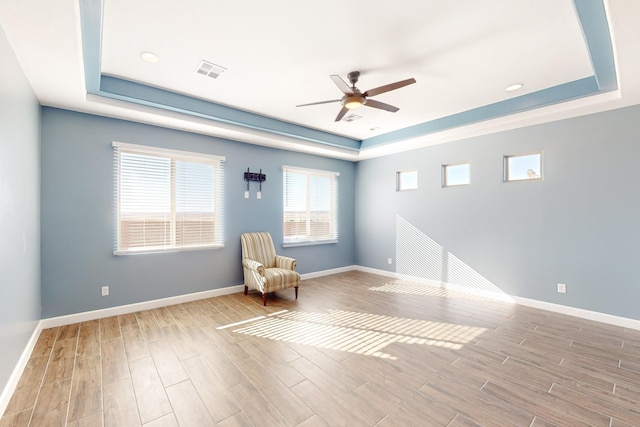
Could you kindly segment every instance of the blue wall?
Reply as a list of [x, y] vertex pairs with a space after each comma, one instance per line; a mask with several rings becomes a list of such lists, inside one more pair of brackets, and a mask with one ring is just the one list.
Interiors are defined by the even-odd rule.
[[[640, 182], [640, 106], [488, 135], [360, 162], [357, 169], [356, 261], [360, 265], [464, 286], [488, 289], [494, 287], [508, 294], [640, 320], [640, 198], [634, 186]], [[543, 150], [543, 181], [503, 183], [503, 156]], [[441, 164], [471, 161], [471, 186], [441, 189]], [[408, 169], [418, 169], [419, 190], [395, 192], [395, 172]], [[568, 284], [567, 295], [557, 294], [557, 282]], [[387, 265], [387, 257], [394, 257], [394, 265]]]
[[39, 168], [40, 144], [40, 107], [9, 45], [3, 31], [0, 27], [0, 237], [0, 324], [0, 389], [4, 388], [9, 378], [37, 325], [40, 315], [40, 174]]
[[[640, 203], [629, 184], [640, 181], [640, 170], [633, 159], [640, 158], [640, 106], [444, 144], [354, 164], [349, 162], [278, 150], [128, 122], [48, 108], [42, 111], [42, 284], [43, 318], [201, 291], [242, 283], [239, 236], [243, 231], [270, 230], [281, 253], [298, 258], [302, 274], [356, 264], [471, 287], [499, 289], [508, 294], [636, 319], [640, 318], [635, 302], [640, 298], [640, 287], [635, 284], [640, 268], [635, 259], [640, 253], [640, 228], [636, 218]], [[226, 246], [222, 250], [113, 257], [113, 171], [111, 141], [116, 141], [226, 155]], [[340, 172], [341, 238], [339, 244], [281, 249], [282, 182], [281, 166], [286, 164]], [[525, 153], [544, 150], [544, 181], [503, 183], [503, 155]], [[471, 186], [441, 189], [441, 164], [471, 161]], [[256, 185], [252, 186], [252, 198], [245, 201], [242, 174], [247, 167], [267, 173], [262, 200], [255, 199]], [[419, 190], [395, 192], [395, 171], [416, 168], [419, 172]], [[100, 285], [111, 285], [111, 297], [100, 297]], [[557, 282], [568, 284], [567, 295], [556, 293]]]
[[[305, 273], [353, 265], [355, 261], [355, 203], [354, 198], [355, 163], [262, 147], [135, 123], [49, 108], [42, 108], [42, 313], [43, 318], [116, 306], [242, 284], [240, 233], [247, 231], [269, 231], [272, 235], [278, 252], [298, 259], [298, 271]], [[125, 256], [113, 256], [114, 222], [114, 202], [112, 141], [116, 141], [213, 154], [225, 156], [225, 245], [223, 249]], [[339, 172], [340, 206], [339, 220], [340, 240], [339, 244], [282, 248], [282, 165], [298, 166]], [[251, 200], [244, 199], [245, 184], [242, 173], [248, 168], [265, 173], [268, 179], [263, 185], [262, 200], [256, 200], [257, 183], [251, 184]], [[111, 296], [100, 297], [101, 285], [110, 285]]]

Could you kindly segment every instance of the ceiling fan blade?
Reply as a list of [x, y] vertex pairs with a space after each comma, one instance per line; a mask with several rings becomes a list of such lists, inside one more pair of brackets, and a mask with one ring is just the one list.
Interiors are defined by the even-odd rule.
[[363, 95], [369, 97], [377, 95], [403, 87], [417, 82], [414, 78], [413, 78], [408, 79], [389, 84], [385, 85], [372, 89], [366, 91]]
[[330, 100], [317, 102], [304, 104], [298, 105], [296, 105], [296, 107], [300, 107], [316, 105], [324, 104], [328, 103], [339, 102], [340, 100], [341, 99], [337, 99], [333, 100]]
[[367, 99], [367, 101], [364, 105], [364, 106], [371, 107], [384, 110], [391, 112], [397, 112], [400, 108], [381, 102], [375, 100]]
[[339, 122], [349, 110], [345, 107], [343, 107], [338, 114], [335, 120], [335, 122]]
[[336, 75], [330, 75], [330, 77], [339, 89], [345, 94], [352, 94], [353, 90], [340, 76]]

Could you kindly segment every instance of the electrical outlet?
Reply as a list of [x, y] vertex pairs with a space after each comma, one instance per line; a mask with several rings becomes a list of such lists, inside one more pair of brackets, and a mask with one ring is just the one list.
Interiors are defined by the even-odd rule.
[[257, 192], [257, 199], [261, 199], [262, 197], [262, 196], [261, 192]]
[[109, 294], [109, 286], [102, 286], [101, 289], [101, 295], [104, 296], [108, 296]]
[[388, 258], [388, 263], [390, 266], [393, 262], [393, 259], [392, 258]]
[[244, 193], [244, 197], [245, 199], [249, 199], [250, 195], [250, 192], [249, 191], [245, 191]]
[[566, 294], [567, 292], [567, 285], [562, 283], [558, 283], [557, 286], [557, 292], [559, 293]]

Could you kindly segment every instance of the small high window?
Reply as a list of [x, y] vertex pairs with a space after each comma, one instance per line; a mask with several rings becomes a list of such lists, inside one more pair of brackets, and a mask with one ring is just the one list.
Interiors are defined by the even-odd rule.
[[534, 153], [522, 155], [504, 156], [504, 182], [532, 180], [542, 180], [542, 152]]
[[467, 163], [460, 163], [444, 165], [442, 167], [442, 186], [445, 187], [457, 186], [470, 184], [470, 163], [466, 162]]
[[417, 170], [408, 170], [406, 171], [398, 171], [396, 174], [396, 187], [397, 191], [414, 190], [418, 188], [418, 175]]

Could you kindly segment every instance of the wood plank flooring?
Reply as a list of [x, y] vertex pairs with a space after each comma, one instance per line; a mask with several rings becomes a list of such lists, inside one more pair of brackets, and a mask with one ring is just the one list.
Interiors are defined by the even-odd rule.
[[291, 289], [270, 296], [265, 308], [258, 293], [229, 295], [43, 330], [5, 413], [0, 420], [0, 426], [146, 426], [383, 426], [640, 426], [640, 331], [595, 322], [359, 272], [351, 272], [304, 281], [297, 302]]

